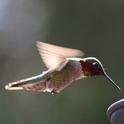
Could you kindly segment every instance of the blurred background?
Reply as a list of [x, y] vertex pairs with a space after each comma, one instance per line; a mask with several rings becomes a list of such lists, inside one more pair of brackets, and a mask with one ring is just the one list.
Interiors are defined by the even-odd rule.
[[[124, 0], [52, 0], [0, 0], [0, 123], [9, 124], [84, 124], [110, 124], [106, 116], [106, 111], [109, 105], [115, 101], [123, 97], [124, 92], [123, 88], [124, 77], [123, 73], [124, 69], [124, 56], [123, 58], [124, 50]], [[6, 91], [3, 86], [9, 82], [11, 82], [39, 74], [46, 69], [41, 59], [36, 47], [36, 41], [39, 40], [54, 44], [83, 50], [87, 56], [93, 56], [99, 59], [103, 64], [107, 72], [117, 84], [122, 88], [121, 92], [112, 86], [108, 80], [101, 76], [84, 79], [76, 82], [59, 94], [55, 95], [54, 96], [48, 93], [38, 93], [22, 91]]]

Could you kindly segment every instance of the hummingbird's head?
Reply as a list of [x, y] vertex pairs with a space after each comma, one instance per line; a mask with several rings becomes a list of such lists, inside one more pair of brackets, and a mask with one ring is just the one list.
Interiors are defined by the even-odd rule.
[[83, 62], [81, 59], [80, 63], [81, 61], [82, 70], [85, 76], [91, 76], [100, 75], [104, 75], [104, 71], [105, 73], [103, 66], [99, 60], [93, 57], [88, 57], [83, 59], [85, 60]]
[[80, 61], [82, 68], [82, 70], [85, 76], [90, 76], [103, 75], [111, 82], [119, 89], [121, 88], [108, 76], [108, 75], [105, 71], [105, 70], [101, 62], [97, 59], [93, 57], [88, 57], [83, 59], [85, 60], [83, 62], [82, 60]]

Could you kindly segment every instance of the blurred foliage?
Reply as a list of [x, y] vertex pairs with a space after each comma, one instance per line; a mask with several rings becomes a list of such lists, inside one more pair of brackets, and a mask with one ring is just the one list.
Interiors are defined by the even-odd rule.
[[[5, 0], [0, 2], [0, 74], [1, 89], [0, 98], [0, 122], [7, 124], [28, 124], [26, 123], [35, 124], [76, 124], [104, 124], [109, 123], [106, 116], [106, 110], [111, 103], [123, 97], [123, 80], [124, 82], [123, 73], [123, 66], [124, 60], [123, 56], [124, 50], [123, 48], [124, 44], [124, 1], [120, 0], [56, 0]], [[121, 92], [117, 91], [104, 77], [97, 77], [84, 79], [76, 82], [59, 94], [53, 96], [53, 95], [45, 93], [37, 93], [21, 91], [5, 91], [4, 86], [6, 83], [28, 77], [41, 73], [45, 68], [35, 46], [35, 41], [37, 40], [46, 41], [51, 43], [68, 47], [77, 48], [83, 50], [86, 54], [86, 56], [94, 56], [101, 60], [107, 71], [122, 89]]]

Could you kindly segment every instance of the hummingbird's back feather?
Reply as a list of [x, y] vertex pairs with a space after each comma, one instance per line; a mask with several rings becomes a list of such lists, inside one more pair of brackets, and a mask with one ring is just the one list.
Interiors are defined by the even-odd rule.
[[76, 49], [67, 48], [54, 45], [48, 44], [43, 42], [37, 41], [37, 46], [42, 59], [43, 59], [43, 61], [47, 67], [47, 68], [51, 70], [55, 70], [56, 69], [57, 71], [58, 67], [61, 67], [59, 66], [63, 65], [67, 64], [65, 62], [66, 58], [75, 57], [80, 57], [84, 55], [85, 54], [81, 51]]

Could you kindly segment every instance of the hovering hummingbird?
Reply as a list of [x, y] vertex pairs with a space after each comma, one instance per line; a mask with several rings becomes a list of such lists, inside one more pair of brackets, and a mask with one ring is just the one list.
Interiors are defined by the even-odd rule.
[[41, 57], [48, 70], [47, 70], [43, 72], [39, 75], [25, 79], [10, 83], [4, 87], [6, 88], [4, 89], [11, 90], [23, 90], [41, 92], [49, 92], [53, 94], [59, 93], [73, 82], [79, 79], [87, 77], [99, 75], [103, 75], [119, 89], [121, 88], [109, 77], [105, 71], [103, 66], [99, 60], [93, 57], [81, 58], [84, 54], [82, 51], [76, 49], [66, 48], [38, 41], [37, 42], [37, 46]]

